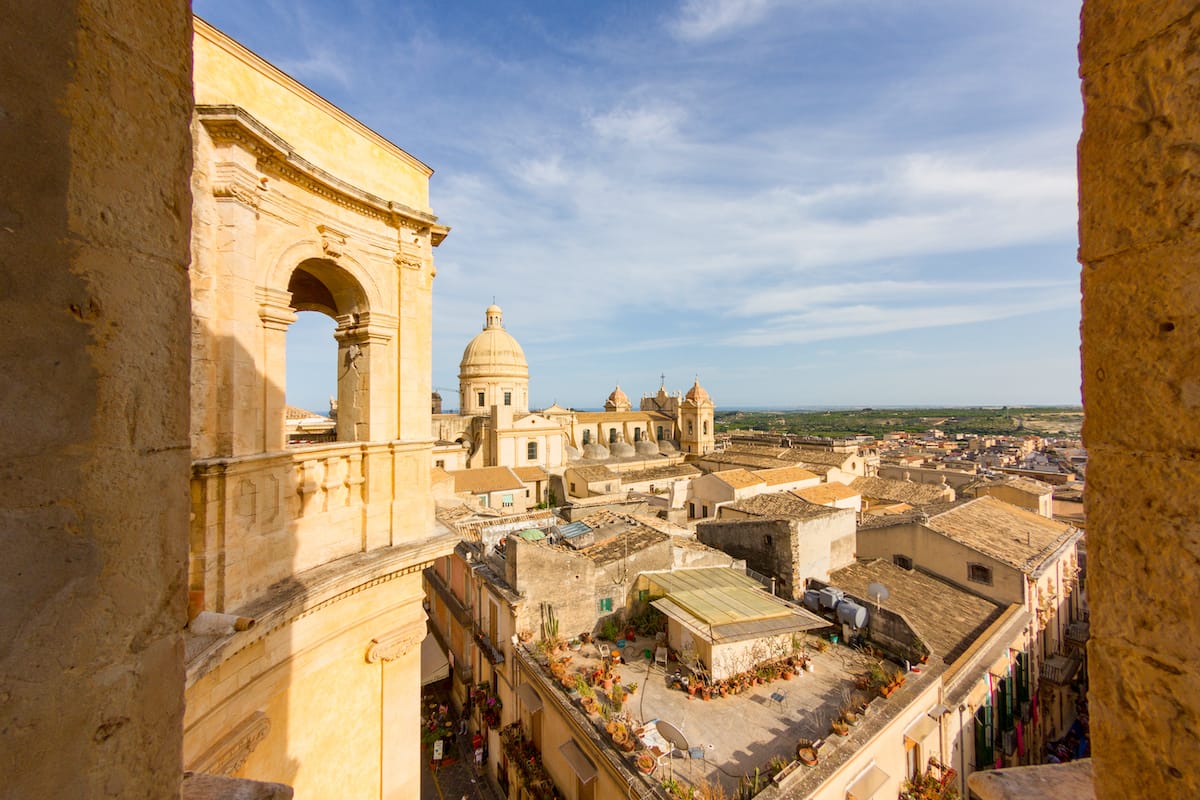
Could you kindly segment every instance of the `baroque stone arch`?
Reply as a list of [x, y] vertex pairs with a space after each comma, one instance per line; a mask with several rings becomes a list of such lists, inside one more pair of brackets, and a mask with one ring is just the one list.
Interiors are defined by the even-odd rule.
[[313, 238], [296, 241], [281, 250], [277, 257], [271, 260], [271, 266], [264, 278], [264, 287], [278, 291], [287, 291], [296, 269], [303, 263], [320, 264], [338, 271], [344, 278], [330, 275], [330, 282], [336, 283], [348, 279], [356, 284], [367, 307], [358, 310], [383, 312], [387, 310], [382, 291], [370, 271], [364, 267], [345, 244], [345, 235], [331, 236], [330, 229], [325, 228], [320, 239]]
[[[285, 249], [270, 271], [268, 286], [259, 287], [260, 315], [264, 329], [269, 383], [281, 395], [276, 408], [268, 408], [268, 429], [283, 429], [285, 404], [281, 388], [286, 386], [286, 332], [299, 311], [315, 311], [333, 318], [337, 325], [334, 334], [338, 347], [336, 369], [337, 381], [336, 436], [337, 441], [364, 441], [391, 437], [391, 426], [379, 412], [380, 404], [371, 402], [371, 391], [385, 391], [389, 381], [389, 355], [398, 321], [385, 304], [368, 272], [342, 248], [331, 244], [326, 230], [323, 244], [313, 240], [298, 242]], [[286, 444], [286, 433], [279, 444]]]

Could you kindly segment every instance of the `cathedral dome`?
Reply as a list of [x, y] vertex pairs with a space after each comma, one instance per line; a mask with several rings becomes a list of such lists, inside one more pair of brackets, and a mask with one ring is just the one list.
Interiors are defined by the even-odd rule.
[[613, 392], [609, 395], [604, 405], [605, 410], [610, 412], [615, 411], [627, 411], [631, 409], [631, 402], [629, 398], [621, 389], [618, 384]]
[[613, 392], [608, 396], [608, 403], [617, 404], [629, 405], [630, 401], [629, 398], [618, 385], [617, 385]]
[[711, 398], [707, 391], [700, 385], [697, 378], [692, 386], [685, 395], [685, 399], [696, 403], [711, 402]]
[[502, 328], [502, 310], [494, 304], [486, 308], [484, 329], [466, 345], [460, 365], [460, 379], [473, 378], [502, 377], [528, 378], [528, 363], [522, 348], [516, 340]]

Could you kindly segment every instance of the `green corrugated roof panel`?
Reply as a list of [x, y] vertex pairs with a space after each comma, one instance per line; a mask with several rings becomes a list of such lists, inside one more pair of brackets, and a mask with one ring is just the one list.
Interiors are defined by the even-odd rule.
[[544, 539], [545, 535], [541, 530], [530, 528], [518, 532], [517, 535], [526, 540], [531, 541], [538, 541]]

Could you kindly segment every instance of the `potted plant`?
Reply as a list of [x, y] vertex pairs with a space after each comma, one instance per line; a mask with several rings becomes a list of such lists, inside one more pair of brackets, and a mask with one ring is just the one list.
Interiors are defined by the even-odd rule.
[[653, 772], [656, 765], [656, 759], [647, 751], [643, 751], [637, 755], [635, 761], [636, 765], [640, 772], [647, 775]]
[[818, 760], [817, 750], [812, 740], [804, 738], [799, 740], [797, 748], [797, 757], [800, 762], [806, 766], [811, 767], [817, 766]]
[[849, 732], [849, 725], [839, 717], [835, 717], [831, 722], [831, 731], [835, 734], [841, 736], [848, 736]]
[[627, 694], [623, 686], [619, 683], [614, 683], [609, 692], [611, 702], [619, 709], [623, 706], [627, 698]]

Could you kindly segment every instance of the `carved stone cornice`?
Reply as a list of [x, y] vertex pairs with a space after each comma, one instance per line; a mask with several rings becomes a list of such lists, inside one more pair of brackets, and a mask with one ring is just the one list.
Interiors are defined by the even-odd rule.
[[270, 733], [271, 721], [264, 712], [258, 711], [246, 718], [224, 735], [189, 767], [191, 771], [216, 775], [231, 776], [243, 767], [249, 756], [262, 740]]
[[437, 216], [396, 201], [387, 200], [357, 187], [318, 167], [296, 153], [292, 146], [240, 107], [232, 105], [196, 105], [195, 113], [215, 143], [233, 143], [255, 156], [260, 170], [270, 172], [338, 205], [397, 228], [401, 225], [435, 227], [442, 239], [449, 228], [436, 225]]
[[402, 657], [419, 645], [427, 633], [426, 621], [422, 620], [394, 630], [373, 639], [367, 649], [366, 658], [367, 663], [375, 663], [381, 661], [391, 661]]

